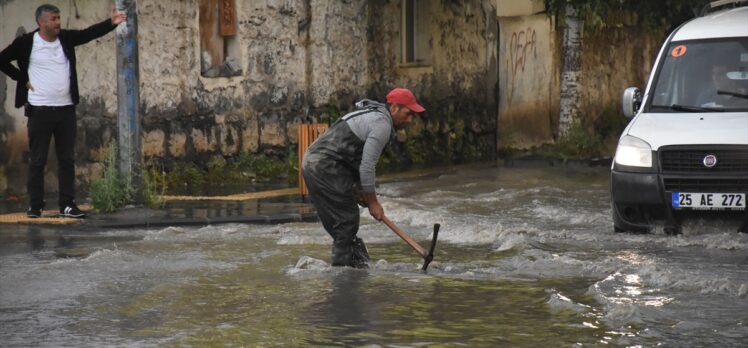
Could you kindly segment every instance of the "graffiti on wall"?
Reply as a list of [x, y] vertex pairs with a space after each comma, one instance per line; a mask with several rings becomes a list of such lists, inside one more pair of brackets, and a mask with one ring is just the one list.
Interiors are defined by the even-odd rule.
[[536, 45], [537, 39], [537, 32], [533, 29], [529, 27], [527, 29], [513, 32], [510, 39], [508, 52], [509, 56], [507, 61], [509, 77], [507, 105], [511, 107], [515, 89], [520, 77], [524, 72], [528, 58], [537, 58], [537, 49]]

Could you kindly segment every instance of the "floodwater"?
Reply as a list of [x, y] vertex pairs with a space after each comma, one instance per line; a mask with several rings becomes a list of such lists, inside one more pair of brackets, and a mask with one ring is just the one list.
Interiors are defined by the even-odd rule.
[[378, 188], [387, 216], [427, 246], [434, 222], [442, 224], [435, 260], [425, 274], [418, 255], [389, 230], [362, 211], [361, 235], [367, 243], [372, 259], [371, 270], [328, 267], [330, 239], [317, 223], [299, 223], [271, 226], [235, 224], [201, 227], [176, 227], [142, 230], [104, 230], [96, 232], [66, 232], [34, 227], [0, 227], [0, 346], [18, 347], [161, 346], [354, 346], [389, 347], [460, 346], [474, 347], [609, 346], [700, 346], [739, 347], [748, 344], [748, 235], [734, 232], [734, 226], [697, 222], [685, 227], [682, 236], [668, 236], [660, 231], [650, 235], [614, 234], [609, 213], [607, 169], [509, 168], [487, 165], [464, 167], [437, 177], [384, 184]]

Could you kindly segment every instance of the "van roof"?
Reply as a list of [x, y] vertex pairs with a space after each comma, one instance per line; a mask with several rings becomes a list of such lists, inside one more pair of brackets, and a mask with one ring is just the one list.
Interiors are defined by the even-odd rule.
[[678, 41], [728, 37], [748, 37], [748, 6], [741, 7], [710, 13], [703, 17], [696, 18], [688, 22], [680, 28], [671, 40]]

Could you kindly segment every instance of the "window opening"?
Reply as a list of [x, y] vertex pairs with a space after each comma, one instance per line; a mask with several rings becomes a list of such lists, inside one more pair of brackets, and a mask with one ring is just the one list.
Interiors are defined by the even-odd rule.
[[404, 65], [414, 65], [421, 66], [430, 65], [430, 41], [429, 12], [430, 0], [402, 0], [402, 21], [401, 25], [402, 29], [401, 38], [401, 63]]
[[239, 48], [237, 39], [236, 6], [235, 0], [200, 0], [199, 17], [201, 63], [201, 75], [205, 77], [228, 77], [241, 75]]

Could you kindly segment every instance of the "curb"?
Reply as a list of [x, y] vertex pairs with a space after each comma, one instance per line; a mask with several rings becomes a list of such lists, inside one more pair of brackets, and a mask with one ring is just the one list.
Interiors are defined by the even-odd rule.
[[150, 221], [136, 222], [129, 221], [113, 222], [109, 222], [103, 221], [99, 222], [85, 223], [84, 228], [145, 228], [158, 227], [181, 226], [204, 226], [216, 224], [237, 223], [260, 224], [279, 224], [297, 222], [314, 222], [319, 221], [316, 213], [308, 213], [298, 214], [291, 213], [287, 214], [261, 215], [228, 217], [204, 218], [183, 218], [155, 219]]
[[609, 168], [612, 162], [612, 158], [608, 157], [583, 159], [569, 159], [532, 155], [528, 156], [521, 156], [509, 158], [504, 161], [504, 167], [560, 167], [583, 168], [597, 168], [601, 167], [605, 168]]

